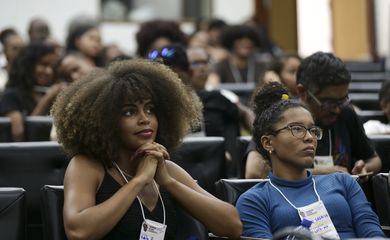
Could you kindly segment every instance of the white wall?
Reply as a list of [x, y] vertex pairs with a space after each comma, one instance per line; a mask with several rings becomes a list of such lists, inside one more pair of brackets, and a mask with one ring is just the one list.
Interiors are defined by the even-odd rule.
[[375, 3], [375, 7], [376, 19], [375, 18], [376, 26], [377, 49], [379, 56], [386, 57], [390, 56], [390, 50], [389, 52], [390, 44], [390, 30], [389, 32], [390, 24], [390, 0], [377, 0], [373, 3]]
[[254, 16], [254, 8], [255, 10], [254, 1], [252, 0], [214, 0], [213, 3], [213, 15], [218, 18], [225, 19], [228, 23], [233, 24], [237, 24], [249, 19], [253, 14]]
[[297, 0], [297, 12], [298, 44], [298, 50], [300, 55], [304, 57], [309, 55], [317, 51], [329, 52], [333, 50], [332, 45], [331, 17], [330, 3], [329, 0]]

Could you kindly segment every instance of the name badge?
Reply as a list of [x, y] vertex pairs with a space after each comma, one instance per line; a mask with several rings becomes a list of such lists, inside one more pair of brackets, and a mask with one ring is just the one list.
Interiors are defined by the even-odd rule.
[[167, 225], [160, 223], [147, 219], [142, 223], [141, 230], [139, 240], [164, 240], [165, 233], [166, 231]]
[[332, 167], [334, 166], [333, 157], [331, 156], [315, 156], [314, 163], [314, 168], [321, 168]]
[[319, 201], [303, 207], [298, 208], [298, 213], [301, 219], [305, 218], [313, 222], [310, 227], [310, 231], [315, 235], [319, 235], [322, 237], [332, 239], [340, 239], [335, 227], [329, 215], [325, 206], [322, 201]]

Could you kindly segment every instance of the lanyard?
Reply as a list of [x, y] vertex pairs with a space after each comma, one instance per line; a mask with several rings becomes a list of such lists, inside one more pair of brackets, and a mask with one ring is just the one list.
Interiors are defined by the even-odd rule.
[[[275, 188], [282, 196], [291, 206], [297, 210], [299, 209], [290, 201], [289, 200], [282, 192], [282, 191], [275, 186], [270, 179], [269, 183], [270, 181], [271, 186]], [[319, 195], [316, 189], [316, 186], [314, 178], [312, 178], [314, 191], [318, 199], [319, 202], [321, 200]]]
[[[163, 223], [165, 226], [165, 216], [166, 218], [165, 212], [165, 208], [164, 203], [161, 196], [160, 192], [157, 185], [155, 181], [153, 180], [154, 185], [158, 193], [159, 198], [162, 204], [163, 212]], [[119, 167], [116, 162], [113, 162], [114, 165], [120, 173], [123, 178], [124, 179], [127, 184], [128, 182], [128, 181], [124, 174], [124, 173]], [[143, 209], [143, 205], [139, 197], [137, 195], [137, 199], [141, 207], [141, 210], [144, 221], [146, 220], [145, 217], [144, 211]]]
[[[251, 82], [255, 82], [255, 63], [254, 59], [251, 58], [248, 60], [246, 82], [248, 83]], [[235, 64], [234, 65], [230, 59], [229, 62], [229, 66], [232, 72], [233, 76], [234, 79], [236, 83], [242, 83], [243, 81], [243, 80], [237, 66]]]

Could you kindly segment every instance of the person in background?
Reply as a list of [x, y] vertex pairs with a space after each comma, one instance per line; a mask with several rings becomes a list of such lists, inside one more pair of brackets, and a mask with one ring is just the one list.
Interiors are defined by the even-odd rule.
[[302, 60], [297, 54], [292, 53], [290, 54], [286, 53], [274, 59], [271, 63], [269, 67], [264, 76], [263, 82], [266, 83], [273, 81], [278, 81], [285, 85], [288, 88], [290, 95], [298, 97], [296, 75], [298, 68]]
[[44, 42], [50, 35], [50, 29], [48, 23], [44, 19], [40, 18], [33, 18], [30, 22], [28, 28], [28, 34], [30, 42], [30, 43], [37, 42]]
[[[351, 76], [344, 63], [338, 58], [331, 53], [317, 52], [304, 59], [298, 69], [297, 76], [297, 90], [300, 100], [306, 104], [310, 110], [315, 120], [316, 124], [323, 128], [324, 132], [324, 138], [319, 142], [314, 164], [312, 170], [313, 174], [326, 174], [336, 172], [345, 172], [356, 175], [364, 175], [368, 173], [375, 174], [380, 172], [382, 164], [380, 159], [365, 133], [362, 125], [357, 115], [349, 103], [348, 94], [348, 87], [351, 80]], [[251, 161], [254, 166], [257, 163], [262, 163], [265, 159], [259, 154], [249, 154], [256, 151], [252, 141], [247, 148], [248, 156], [246, 161]], [[262, 173], [265, 169], [258, 169]], [[255, 110], [255, 115], [258, 114]]]
[[3, 51], [6, 61], [6, 65], [3, 66], [0, 71], [0, 92], [3, 92], [8, 80], [10, 68], [11, 68], [12, 64], [18, 53], [25, 45], [24, 41], [21, 37], [14, 29], [10, 28], [5, 28], [7, 29], [2, 30], [0, 34], [0, 41], [2, 45], [3, 49]]
[[[52, 113], [60, 142], [68, 153], [73, 157], [67, 168], [64, 180], [64, 228], [68, 238], [93, 239], [152, 239], [174, 239], [180, 227], [177, 216], [178, 206], [182, 207], [191, 215], [200, 221], [209, 230], [218, 235], [236, 238], [241, 234], [242, 226], [235, 208], [229, 204], [220, 200], [203, 190], [189, 174], [179, 166], [169, 160], [172, 152], [188, 131], [199, 124], [201, 103], [169, 68], [161, 64], [142, 59], [112, 62], [107, 69], [96, 69], [81, 80], [73, 83], [60, 94], [53, 107]], [[149, 230], [149, 226], [154, 226], [159, 236]]]
[[102, 61], [100, 58], [101, 51], [103, 47], [102, 45], [100, 32], [98, 23], [92, 19], [83, 17], [76, 17], [70, 22], [68, 30], [68, 34], [66, 40], [66, 53], [70, 53], [77, 52], [83, 55], [89, 62], [95, 66], [102, 66]]
[[228, 26], [221, 35], [221, 43], [229, 52], [229, 57], [215, 64], [212, 75], [211, 74], [207, 84], [212, 87], [224, 83], [250, 83], [261, 84], [266, 69], [266, 65], [272, 58], [265, 54], [260, 54], [261, 51], [260, 38], [257, 31], [252, 27], [244, 25]]
[[378, 220], [357, 181], [349, 175], [344, 173], [337, 173], [315, 176], [308, 169], [314, 163], [318, 141], [322, 140], [323, 130], [316, 125], [308, 108], [300, 102], [290, 99], [287, 94], [281, 94], [283, 86], [279, 83], [272, 83], [255, 92], [254, 103], [257, 112], [254, 124], [253, 138], [258, 150], [266, 159], [272, 163], [272, 170], [269, 174], [269, 181], [264, 181], [251, 188], [240, 196], [236, 204], [244, 227], [243, 236], [271, 239], [276, 232], [292, 226], [297, 227], [306, 222], [312, 223], [307, 227], [315, 237], [321, 236], [327, 239], [366, 238], [385, 237]]
[[148, 58], [147, 54], [153, 50], [160, 49], [170, 44], [176, 43], [186, 46], [188, 41], [187, 36], [180, 28], [177, 22], [165, 20], [155, 20], [142, 23], [139, 30], [136, 35], [137, 46], [137, 55], [142, 58]]
[[64, 86], [63, 84], [54, 82], [54, 67], [58, 61], [58, 57], [55, 53], [54, 48], [41, 43], [33, 43], [20, 50], [12, 65], [10, 72], [9, 80], [0, 103], [0, 115], [9, 117], [11, 122], [11, 131], [13, 141], [23, 141], [24, 137], [24, 117], [31, 116], [47, 115], [53, 101], [58, 93]]
[[364, 128], [367, 135], [384, 134], [390, 134], [390, 84], [390, 80], [387, 80], [382, 83], [381, 88], [379, 92], [379, 103], [382, 110], [388, 122], [384, 123], [383, 123], [378, 120], [370, 120], [363, 124]]

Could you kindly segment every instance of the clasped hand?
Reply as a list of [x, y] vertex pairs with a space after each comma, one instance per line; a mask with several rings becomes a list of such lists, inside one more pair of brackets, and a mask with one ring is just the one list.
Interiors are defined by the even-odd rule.
[[132, 158], [132, 159], [137, 165], [135, 177], [138, 177], [143, 180], [146, 184], [151, 183], [153, 179], [160, 185], [164, 185], [170, 181], [171, 177], [168, 172], [166, 167], [165, 160], [170, 159], [169, 154], [165, 147], [160, 144], [155, 142], [151, 143], [147, 143], [141, 146], [135, 153]]

